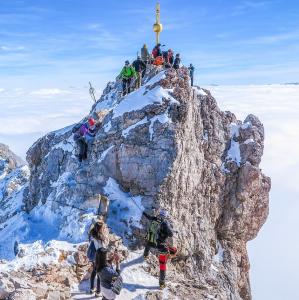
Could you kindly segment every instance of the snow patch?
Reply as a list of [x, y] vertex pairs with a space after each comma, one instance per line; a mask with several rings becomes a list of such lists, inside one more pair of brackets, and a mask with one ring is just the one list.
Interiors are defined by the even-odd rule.
[[236, 138], [239, 137], [239, 127], [237, 124], [233, 123], [232, 123], [230, 127], [230, 136], [231, 134], [230, 148], [228, 151], [227, 156], [227, 160], [235, 161], [238, 166], [240, 166], [241, 160], [241, 156], [240, 151], [239, 142], [235, 141]]
[[132, 196], [128, 193], [123, 192], [120, 188], [119, 184], [113, 179], [109, 178], [104, 189], [105, 194], [109, 197], [110, 201], [107, 223], [113, 232], [125, 239], [131, 234], [132, 227], [136, 227], [140, 228], [140, 221], [144, 208], [142, 205], [141, 200], [142, 200], [141, 196]]
[[150, 120], [151, 122], [149, 127], [150, 139], [151, 141], [153, 138], [154, 130], [154, 126], [156, 121], [160, 122], [161, 124], [168, 123], [166, 122], [170, 123], [172, 122], [167, 113], [166, 111], [164, 114], [158, 115], [154, 117]]
[[144, 117], [143, 119], [134, 124], [130, 126], [124, 130], [122, 131], [122, 135], [125, 139], [128, 136], [130, 131], [138, 126], [143, 125], [141, 124], [146, 124], [148, 122], [147, 117]]
[[101, 163], [105, 158], [109, 151], [113, 148], [114, 148], [114, 145], [111, 146], [107, 149], [101, 153], [99, 160], [98, 158], [98, 163]]

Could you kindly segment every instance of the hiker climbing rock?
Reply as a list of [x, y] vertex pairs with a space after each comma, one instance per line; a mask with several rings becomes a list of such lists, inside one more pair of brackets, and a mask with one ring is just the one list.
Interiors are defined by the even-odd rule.
[[144, 254], [145, 260], [148, 256], [151, 248], [156, 248], [159, 252], [159, 261], [160, 269], [159, 284], [161, 289], [165, 288], [166, 268], [167, 260], [169, 256], [176, 254], [177, 250], [175, 247], [172, 247], [168, 244], [167, 239], [173, 236], [173, 232], [167, 220], [168, 218], [168, 213], [165, 209], [161, 209], [158, 214], [158, 216], [151, 216], [143, 211], [144, 216], [151, 221], [148, 228], [147, 239], [147, 243], [145, 247]]
[[[97, 220], [91, 227], [89, 233], [89, 237], [90, 243], [87, 252], [87, 256], [88, 258], [92, 263], [93, 268], [90, 279], [90, 289], [89, 293], [92, 294], [96, 293], [94, 294], [99, 297], [101, 290], [100, 281], [100, 277], [98, 273], [97, 274], [96, 263], [96, 253], [98, 249], [107, 248], [109, 243], [109, 232], [107, 226], [104, 222], [103, 220]], [[97, 283], [96, 288], [95, 290], [94, 285], [95, 277], [97, 277]]]
[[193, 64], [190, 64], [190, 66], [188, 68], [191, 81], [191, 86], [193, 86], [194, 72], [195, 68], [194, 68]]
[[[122, 276], [121, 278], [120, 271], [119, 262], [120, 258], [116, 250], [114, 253], [109, 253], [106, 249], [102, 248], [97, 250], [96, 255], [96, 269], [97, 273], [100, 277], [101, 285], [101, 289], [103, 300], [112, 300], [116, 298], [120, 293], [123, 283]], [[112, 264], [114, 261], [116, 265], [116, 269], [113, 268]]]
[[123, 96], [131, 92], [131, 83], [133, 78], [134, 80], [137, 76], [136, 72], [133, 66], [131, 66], [128, 60], [126, 62], [125, 60], [125, 65], [122, 70], [120, 74], [121, 78], [122, 78], [123, 92]]
[[73, 130], [74, 134], [74, 139], [78, 145], [79, 147], [79, 153], [78, 157], [80, 162], [87, 159], [88, 145], [88, 143], [92, 142], [95, 136], [96, 123], [94, 119], [89, 117], [88, 121], [79, 126], [75, 126]]
[[175, 69], [179, 69], [180, 67], [181, 59], [180, 58], [180, 54], [176, 54], [176, 56], [173, 64], [173, 68]]
[[150, 62], [150, 55], [146, 44], [145, 43], [141, 49], [141, 58], [144, 63], [147, 64]]
[[143, 72], [146, 68], [146, 66], [144, 62], [142, 61], [140, 56], [138, 56], [136, 60], [132, 63], [132, 65], [137, 73], [136, 85], [136, 89], [140, 88], [141, 87], [142, 77]]

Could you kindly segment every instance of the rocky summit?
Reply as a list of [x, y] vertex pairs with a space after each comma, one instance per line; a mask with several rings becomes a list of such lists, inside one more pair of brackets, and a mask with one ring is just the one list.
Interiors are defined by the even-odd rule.
[[[73, 129], [76, 124], [48, 134], [36, 142], [26, 153], [30, 176], [26, 166], [21, 168], [0, 153], [0, 233], [1, 249], [0, 299], [85, 299], [78, 292], [88, 275], [89, 265], [85, 258], [87, 231], [97, 210], [100, 195], [106, 195], [110, 201], [107, 221], [114, 246], [122, 249], [124, 287], [118, 299], [222, 299], [247, 300], [251, 299], [249, 272], [250, 265], [245, 244], [256, 237], [268, 214], [269, 204], [270, 178], [264, 175], [259, 168], [264, 146], [264, 129], [260, 120], [250, 113], [242, 122], [231, 112], [220, 111], [216, 101], [208, 90], [190, 86], [188, 70], [184, 67], [177, 70], [151, 66], [147, 68], [141, 88], [122, 98], [120, 80], [108, 83], [101, 97], [93, 106], [89, 114], [99, 122], [95, 138], [89, 146], [87, 160], [79, 163]], [[163, 207], [169, 211], [175, 233], [172, 242], [178, 249], [178, 255], [169, 263], [166, 289], [159, 292], [157, 276], [157, 258], [152, 254], [147, 262], [141, 260], [146, 224], [141, 212]], [[87, 121], [87, 117], [77, 123]]]

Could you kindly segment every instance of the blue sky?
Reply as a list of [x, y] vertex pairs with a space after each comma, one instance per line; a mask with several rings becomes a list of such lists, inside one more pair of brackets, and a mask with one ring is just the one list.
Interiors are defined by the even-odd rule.
[[[120, 70], [125, 59], [132, 59], [145, 41], [151, 49], [155, 42], [152, 26], [155, 20], [155, 1], [132, 0], [128, 1], [72, 0], [0, 0], [0, 88], [19, 87], [30, 87], [34, 88], [80, 86], [85, 85], [90, 80], [101, 89], [108, 80], [113, 80]], [[299, 81], [299, 3], [295, 0], [219, 0], [207, 1], [193, 0], [187, 1], [161, 0], [161, 20], [164, 26], [161, 38], [162, 43], [180, 53], [184, 64], [194, 63], [196, 67], [196, 80], [199, 85], [216, 84], [259, 84], [292, 82]]]

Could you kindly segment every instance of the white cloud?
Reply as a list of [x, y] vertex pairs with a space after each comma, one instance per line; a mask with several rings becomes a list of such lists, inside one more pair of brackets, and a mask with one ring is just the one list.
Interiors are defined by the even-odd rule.
[[32, 95], [45, 97], [49, 97], [53, 96], [62, 95], [70, 94], [71, 92], [67, 90], [62, 90], [57, 88], [54, 88], [50, 89], [41, 89], [33, 91], [30, 94]]

